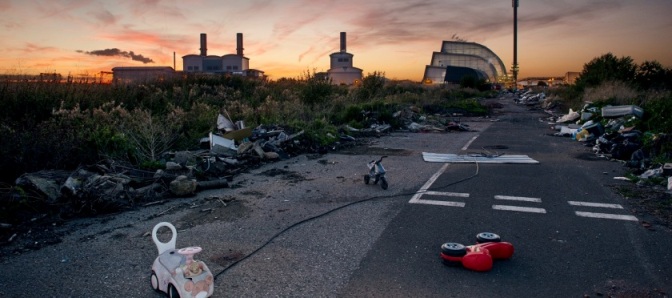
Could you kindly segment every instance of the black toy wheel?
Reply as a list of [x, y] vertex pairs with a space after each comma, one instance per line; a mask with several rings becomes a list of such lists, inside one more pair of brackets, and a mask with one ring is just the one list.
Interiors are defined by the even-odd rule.
[[451, 267], [455, 267], [462, 266], [462, 263], [458, 261], [453, 261], [447, 260], [442, 258], [442, 263], [447, 266]]
[[460, 257], [465, 256], [467, 252], [466, 247], [462, 244], [449, 242], [447, 243], [442, 244], [441, 248], [441, 252], [448, 256], [455, 257]]
[[370, 178], [370, 175], [366, 174], [365, 176], [364, 174], [364, 180], [365, 184], [369, 184], [371, 176]]
[[381, 177], [381, 188], [384, 190], [388, 189], [388, 183], [384, 177]]
[[501, 242], [501, 239], [499, 235], [489, 232], [483, 232], [476, 235], [476, 239], [478, 243], [497, 242]]
[[153, 270], [152, 273], [150, 277], [150, 280], [152, 288], [156, 291], [160, 291], [159, 286], [159, 281], [157, 276], [155, 272]]
[[171, 298], [180, 298], [180, 295], [176, 288], [171, 284], [169, 284], [168, 289], [168, 297]]

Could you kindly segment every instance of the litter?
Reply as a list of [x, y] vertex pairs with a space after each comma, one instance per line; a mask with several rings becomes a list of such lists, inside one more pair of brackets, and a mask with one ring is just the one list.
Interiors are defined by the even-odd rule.
[[424, 152], [422, 153], [424, 161], [429, 162], [458, 163], [501, 163], [530, 164], [538, 164], [539, 162], [526, 155], [509, 155], [489, 156], [477, 154], [464, 155], [431, 153]]
[[612, 117], [616, 117], [629, 116], [631, 115], [641, 119], [644, 113], [643, 109], [637, 106], [631, 105], [623, 105], [619, 106], [606, 106], [602, 108], [602, 117], [608, 118]]

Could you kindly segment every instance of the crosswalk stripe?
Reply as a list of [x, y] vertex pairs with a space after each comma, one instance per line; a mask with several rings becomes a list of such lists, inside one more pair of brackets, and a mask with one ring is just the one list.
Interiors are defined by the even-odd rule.
[[607, 219], [628, 220], [629, 221], [638, 221], [638, 219], [634, 216], [629, 215], [625, 215], [609, 214], [603, 213], [585, 212], [577, 211], [575, 212], [577, 216], [586, 217], [596, 218]]
[[572, 201], [568, 201], [569, 204], [575, 206], [595, 207], [608, 208], [619, 209], [623, 209], [622, 205], [618, 204], [614, 204], [596, 203], [588, 202]]
[[494, 198], [500, 200], [506, 200], [519, 201], [532, 202], [541, 203], [541, 199], [539, 198], [522, 197], [514, 196], [495, 195]]
[[463, 193], [447, 192], [427, 191], [422, 194], [427, 195], [444, 196], [453, 197], [468, 197], [470, 196], [469, 193]]
[[536, 213], [546, 213], [546, 210], [543, 208], [523, 207], [518, 206], [500, 205], [492, 205], [492, 209], [498, 210], [511, 211], [525, 212]]
[[408, 203], [417, 204], [422, 204], [435, 205], [453, 207], [465, 207], [466, 203], [462, 202], [447, 201], [431, 200], [425, 200], [419, 199]]

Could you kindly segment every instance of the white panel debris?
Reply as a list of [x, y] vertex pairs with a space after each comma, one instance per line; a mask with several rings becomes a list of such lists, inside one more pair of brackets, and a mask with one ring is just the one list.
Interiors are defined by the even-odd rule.
[[494, 155], [472, 154], [463, 155], [431, 153], [422, 152], [424, 161], [429, 162], [456, 163], [508, 163], [531, 164], [538, 164], [539, 162], [526, 155]]

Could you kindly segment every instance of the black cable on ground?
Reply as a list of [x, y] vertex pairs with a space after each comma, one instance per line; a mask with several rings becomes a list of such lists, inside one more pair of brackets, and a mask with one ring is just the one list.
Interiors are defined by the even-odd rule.
[[[448, 184], [418, 192], [408, 193], [401, 193], [393, 195], [377, 196], [367, 198], [351, 202], [329, 210], [320, 214], [304, 219], [293, 224], [280, 231], [275, 234], [260, 246], [242, 258], [234, 262], [223, 269], [214, 276], [215, 280], [222, 274], [255, 254], [268, 245], [275, 239], [284, 233], [302, 224], [325, 216], [329, 214], [352, 205], [383, 198], [389, 198], [419, 194], [429, 191], [434, 191], [446, 188], [456, 184], [464, 182], [477, 176], [480, 170], [479, 163], [475, 161], [476, 167], [476, 172], [470, 176]], [[478, 156], [490, 158], [500, 156], [501, 154], [494, 155], [490, 154], [474, 154], [476, 155], [469, 155], [474, 157]]]

